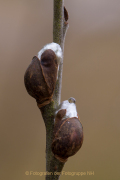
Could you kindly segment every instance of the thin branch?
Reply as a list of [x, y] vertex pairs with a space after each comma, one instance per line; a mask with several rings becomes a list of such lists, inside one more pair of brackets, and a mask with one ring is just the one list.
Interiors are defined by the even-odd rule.
[[[64, 0], [54, 0], [54, 12], [53, 27], [53, 42], [58, 43], [61, 47], [63, 51], [63, 18], [64, 20], [63, 8]], [[61, 92], [62, 76], [62, 71], [63, 57], [59, 66], [58, 79], [58, 81], [56, 83], [56, 87], [54, 92], [54, 96], [53, 96], [55, 103], [55, 108], [59, 103], [60, 105]]]
[[[54, 114], [57, 107], [60, 103], [61, 96], [62, 78], [63, 61], [63, 57], [62, 60], [59, 66], [58, 79], [56, 83], [56, 86], [54, 91], [53, 100], [51, 103], [45, 106], [40, 109], [45, 123], [46, 129], [46, 171], [50, 173], [50, 175], [46, 175], [46, 180], [57, 180], [59, 179], [59, 175], [53, 174], [56, 172], [61, 172], [64, 165], [64, 164], [65, 163], [61, 162], [55, 158], [51, 150], [51, 146], [53, 138], [54, 120]], [[64, 42], [66, 33], [68, 26], [67, 19], [68, 21], [68, 15], [67, 11], [64, 7], [64, 0], [54, 0], [54, 11], [53, 30], [53, 42], [58, 43], [61, 47], [64, 53]]]
[[[68, 18], [68, 13], [65, 7], [64, 6], [64, 0], [54, 0], [54, 12], [53, 29], [53, 42], [60, 44], [61, 48], [62, 48], [63, 54], [64, 56], [64, 45], [65, 37], [68, 27], [68, 23], [67, 20], [69, 19], [65, 17], [67, 16]], [[58, 82], [57, 80], [56, 85], [53, 98], [54, 98], [55, 106], [56, 107], [57, 107], [59, 103], [60, 105], [61, 96], [62, 80], [63, 63], [63, 57], [59, 66], [58, 78]]]

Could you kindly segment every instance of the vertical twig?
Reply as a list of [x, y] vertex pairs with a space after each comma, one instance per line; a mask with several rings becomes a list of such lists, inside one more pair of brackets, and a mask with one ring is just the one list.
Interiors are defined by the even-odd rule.
[[[61, 47], [64, 55], [64, 44], [65, 36], [67, 31], [68, 25], [67, 21], [68, 19], [68, 15], [67, 11], [64, 7], [64, 0], [54, 0], [54, 11], [53, 28], [53, 42], [58, 43]], [[63, 56], [61, 62], [59, 66], [58, 81], [57, 81], [55, 90], [54, 95], [55, 107], [59, 104], [60, 104], [61, 95], [62, 79], [63, 63]]]
[[[53, 26], [53, 42], [58, 43], [61, 47], [63, 51], [63, 17], [64, 19], [63, 12], [63, 8], [64, 0], [54, 0], [54, 11]], [[54, 95], [55, 106], [57, 106], [60, 102], [61, 97], [61, 93], [62, 77], [62, 72], [63, 60], [63, 56], [60, 64], [59, 67], [58, 77], [58, 81], [57, 81], [55, 90]]]
[[[48, 174], [46, 176], [46, 180], [57, 180], [59, 179], [59, 175], [56, 175], [55, 172], [61, 172], [64, 165], [64, 164], [65, 163], [61, 162], [55, 158], [51, 150], [51, 146], [53, 137], [54, 119], [54, 114], [55, 110], [60, 103], [61, 96], [62, 78], [63, 61], [63, 57], [62, 60], [59, 66], [58, 79], [56, 83], [56, 85], [53, 97], [53, 101], [49, 104], [45, 106], [40, 109], [45, 123], [46, 129], [46, 172], [48, 172]], [[68, 15], [66, 10], [64, 7], [64, 0], [54, 0], [54, 11], [53, 30], [53, 42], [58, 43], [61, 47], [64, 52], [64, 42], [66, 33], [68, 26], [67, 19], [68, 21]]]

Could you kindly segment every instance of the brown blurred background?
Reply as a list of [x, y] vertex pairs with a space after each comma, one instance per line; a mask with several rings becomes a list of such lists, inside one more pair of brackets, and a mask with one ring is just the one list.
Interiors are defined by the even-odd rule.
[[[84, 128], [84, 142], [82, 148], [75, 156], [71, 157], [65, 165], [63, 170], [71, 172], [81, 172], [94, 171], [94, 175], [74, 176], [61, 176], [61, 180], [69, 179], [96, 180], [119, 180], [120, 178], [120, 88], [120, 0], [73, 0], [75, 1], [65, 0], [65, 5], [69, 13], [69, 27], [66, 38], [65, 47], [63, 75], [62, 90], [62, 101], [72, 97], [76, 98], [77, 109]], [[53, 1], [51, 0], [0, 0], [0, 129], [0, 179], [7, 180], [43, 180], [45, 176], [25, 175], [25, 171], [32, 171], [45, 172], [45, 127], [39, 110], [34, 99], [28, 95], [24, 86], [24, 74], [26, 69], [31, 61], [32, 57], [46, 44], [52, 42], [53, 18]]]

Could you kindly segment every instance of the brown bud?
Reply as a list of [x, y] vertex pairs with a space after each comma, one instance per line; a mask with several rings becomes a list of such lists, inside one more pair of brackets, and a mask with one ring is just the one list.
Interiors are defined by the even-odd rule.
[[67, 110], [63, 109], [59, 111], [58, 112], [56, 116], [54, 128], [54, 136], [52, 144], [52, 151], [57, 159], [62, 162], [64, 162], [66, 161], [68, 157], [72, 156], [77, 153], [77, 151], [81, 148], [83, 141], [83, 129], [82, 125], [77, 117], [67, 118], [62, 120]]
[[25, 73], [24, 80], [27, 91], [30, 95], [36, 99], [39, 108], [40, 108], [50, 103], [52, 99], [53, 93], [54, 91], [57, 78], [57, 71], [58, 67], [57, 60], [56, 56], [53, 50], [49, 49], [45, 51], [42, 53], [41, 58], [39, 61], [38, 57], [34, 56], [31, 63], [30, 64]]

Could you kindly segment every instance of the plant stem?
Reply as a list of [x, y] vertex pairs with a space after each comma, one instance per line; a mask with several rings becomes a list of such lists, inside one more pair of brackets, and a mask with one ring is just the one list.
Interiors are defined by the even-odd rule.
[[[54, 0], [54, 12], [53, 27], [53, 42], [58, 43], [61, 47], [63, 51], [63, 22], [64, 16], [63, 12], [64, 8], [63, 3], [64, 5], [64, 0]], [[53, 96], [55, 103], [55, 108], [59, 103], [60, 105], [61, 93], [62, 77], [62, 70], [63, 62], [63, 58], [62, 58], [59, 66], [58, 79], [58, 81], [56, 83], [56, 87], [54, 92], [54, 96]]]
[[[60, 103], [61, 96], [62, 78], [63, 61], [63, 57], [62, 56], [62, 60], [59, 66], [58, 79], [56, 83], [56, 85], [53, 96], [53, 101], [49, 104], [45, 106], [40, 109], [45, 123], [46, 129], [46, 172], [48, 172], [51, 174], [47, 175], [46, 176], [46, 180], [58, 180], [60, 175], [56, 175], [56, 172], [61, 172], [65, 163], [61, 162], [55, 158], [51, 150], [51, 146], [53, 138], [54, 120], [55, 116], [54, 114], [57, 107]], [[61, 47], [64, 53], [64, 42], [66, 33], [68, 26], [68, 24], [66, 18], [64, 17], [65, 15], [66, 9], [64, 9], [64, 0], [54, 0], [54, 11], [53, 30], [53, 42], [58, 43]]]

